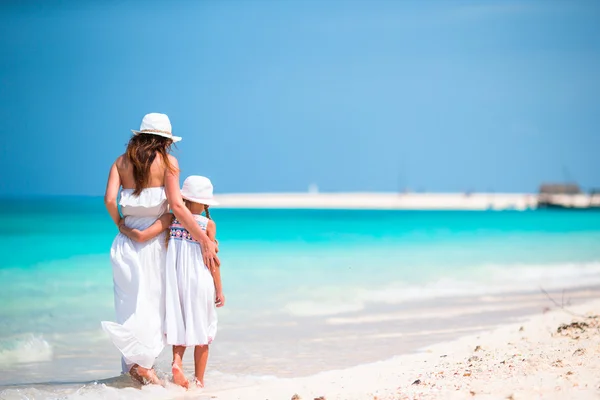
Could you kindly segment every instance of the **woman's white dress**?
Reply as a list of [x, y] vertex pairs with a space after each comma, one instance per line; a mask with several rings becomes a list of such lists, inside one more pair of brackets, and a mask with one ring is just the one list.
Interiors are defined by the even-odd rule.
[[[166, 269], [166, 313], [165, 318], [166, 340], [169, 345], [193, 346], [210, 344], [215, 337], [217, 330], [217, 315], [215, 301], [215, 289], [212, 274], [204, 264], [200, 244], [192, 238], [188, 231], [175, 219], [170, 228], [170, 237], [167, 250]], [[209, 221], [206, 217], [199, 215], [193, 215], [202, 229], [206, 230]]]
[[[102, 321], [102, 327], [122, 354], [122, 362], [123, 372], [128, 372], [135, 363], [145, 368], [152, 368], [155, 360], [165, 346], [164, 335], [164, 301], [165, 233], [143, 243], [138, 243], [121, 234], [117, 235], [111, 247], [111, 261], [113, 270], [116, 322]], [[119, 202], [126, 226], [142, 230], [150, 226], [168, 210], [167, 198], [163, 187], [145, 188], [138, 196], [133, 196], [133, 189], [123, 189]]]

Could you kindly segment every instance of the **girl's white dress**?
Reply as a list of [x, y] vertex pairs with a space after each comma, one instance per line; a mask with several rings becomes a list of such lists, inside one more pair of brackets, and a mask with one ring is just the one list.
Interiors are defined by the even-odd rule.
[[[167, 250], [166, 269], [166, 309], [165, 324], [166, 340], [169, 345], [193, 346], [210, 344], [215, 337], [217, 330], [217, 315], [215, 301], [215, 291], [214, 282], [210, 271], [204, 264], [200, 244], [192, 238], [189, 232], [175, 219], [170, 228], [170, 237]], [[200, 215], [193, 215], [202, 229], [206, 230], [209, 219]]]
[[[122, 354], [122, 364], [123, 372], [128, 372], [133, 365], [137, 364], [145, 368], [151, 368], [156, 358], [165, 346], [164, 329], [164, 272], [166, 252], [165, 245], [165, 232], [155, 238], [140, 244], [121, 234], [117, 235], [111, 247], [111, 261], [113, 269], [114, 297], [117, 323], [102, 321], [102, 327]], [[133, 196], [133, 189], [122, 189], [119, 202], [126, 226], [142, 230], [150, 226], [168, 210], [166, 195], [163, 187], [145, 188], [138, 196]]]

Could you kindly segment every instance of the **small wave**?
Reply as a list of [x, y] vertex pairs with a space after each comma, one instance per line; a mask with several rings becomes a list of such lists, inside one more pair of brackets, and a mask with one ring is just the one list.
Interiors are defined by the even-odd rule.
[[124, 388], [117, 388], [108, 386], [102, 383], [95, 382], [81, 386], [64, 385], [36, 387], [11, 388], [0, 391], [0, 399], [5, 400], [73, 400], [77, 399], [94, 400], [142, 400], [169, 399], [179, 397], [183, 394], [181, 390], [172, 390], [160, 386], [152, 385], [147, 386], [140, 389], [132, 387]]
[[290, 314], [296, 316], [331, 316], [360, 311], [366, 308], [368, 304], [395, 304], [439, 298], [465, 297], [495, 295], [506, 293], [537, 291], [541, 287], [547, 290], [559, 290], [600, 285], [600, 262], [591, 263], [550, 265], [503, 265], [481, 266], [459, 276], [446, 275], [421, 283], [392, 282], [376, 289], [363, 287], [356, 285], [339, 286], [332, 290], [320, 290], [314, 287], [311, 293], [306, 293], [303, 301], [293, 301], [286, 304], [284, 308]]
[[332, 302], [328, 303], [315, 301], [300, 301], [296, 302], [291, 302], [286, 305], [285, 309], [289, 314], [297, 316], [325, 316], [345, 313], [362, 310], [364, 307], [364, 303], [360, 301], [350, 302]]
[[32, 334], [0, 339], [0, 365], [20, 363], [29, 363], [49, 361], [53, 358], [52, 346], [40, 336]]
[[[223, 390], [254, 386], [262, 383], [277, 380], [275, 376], [236, 375], [222, 373], [214, 370], [208, 373], [211, 382], [206, 389], [200, 390], [193, 387], [188, 391], [170, 382], [163, 387], [155, 385], [141, 386], [133, 382], [129, 375], [124, 375], [95, 382], [72, 384], [40, 384], [16, 386], [0, 390], [0, 400], [126, 400], [161, 400], [186, 398], [195, 399], [217, 397], [211, 394], [217, 393]], [[191, 375], [191, 371], [186, 371], [187, 375]]]

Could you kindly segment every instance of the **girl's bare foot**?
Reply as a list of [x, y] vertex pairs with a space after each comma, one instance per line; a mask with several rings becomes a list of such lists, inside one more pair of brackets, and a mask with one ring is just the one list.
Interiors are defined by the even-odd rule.
[[204, 388], [204, 386], [203, 382], [202, 382], [195, 377], [194, 380], [194, 382], [197, 388]]
[[162, 383], [156, 374], [154, 369], [150, 369], [144, 368], [138, 365], [136, 365], [130, 369], [130, 375], [144, 385], [148, 384], [152, 384], [161, 385]]
[[189, 382], [185, 377], [183, 371], [179, 365], [175, 363], [173, 363], [172, 367], [173, 381], [174, 383], [187, 389], [189, 388]]

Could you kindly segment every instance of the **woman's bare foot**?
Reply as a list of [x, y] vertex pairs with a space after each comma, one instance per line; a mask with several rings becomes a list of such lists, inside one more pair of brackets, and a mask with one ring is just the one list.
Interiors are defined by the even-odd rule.
[[202, 382], [195, 377], [194, 380], [194, 382], [197, 388], [204, 388], [204, 386], [203, 382]]
[[172, 367], [173, 381], [174, 383], [187, 389], [189, 388], [189, 382], [185, 377], [183, 371], [179, 365], [175, 363], [173, 363]]
[[144, 368], [138, 365], [136, 365], [130, 369], [130, 375], [144, 385], [149, 384], [163, 385], [161, 381], [155, 373], [154, 369], [150, 369]]

